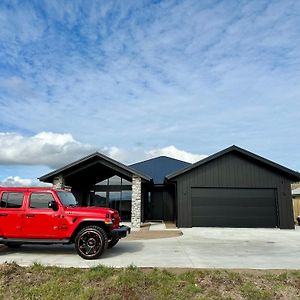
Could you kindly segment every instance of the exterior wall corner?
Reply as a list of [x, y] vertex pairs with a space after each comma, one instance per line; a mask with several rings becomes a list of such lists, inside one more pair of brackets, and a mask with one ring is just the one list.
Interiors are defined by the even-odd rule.
[[133, 175], [132, 180], [132, 194], [131, 223], [132, 228], [136, 229], [140, 228], [141, 222], [142, 201], [142, 190], [141, 185], [142, 181], [140, 177]]

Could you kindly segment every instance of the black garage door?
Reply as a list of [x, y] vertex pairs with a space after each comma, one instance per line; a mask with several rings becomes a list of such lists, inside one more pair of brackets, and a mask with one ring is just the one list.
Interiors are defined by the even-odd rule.
[[278, 226], [275, 190], [273, 189], [263, 189], [219, 188], [192, 188], [191, 194], [192, 200], [192, 222], [193, 226], [222, 227], [274, 227]]

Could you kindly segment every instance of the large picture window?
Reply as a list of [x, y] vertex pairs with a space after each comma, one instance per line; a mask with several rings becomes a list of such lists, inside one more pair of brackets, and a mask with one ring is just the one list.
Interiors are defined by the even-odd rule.
[[94, 205], [98, 207], [107, 207], [107, 192], [105, 191], [98, 191], [100, 192], [95, 192], [94, 197]]
[[122, 220], [131, 220], [131, 197], [132, 193], [131, 189], [132, 183], [125, 179], [118, 176], [114, 176], [97, 183], [94, 187], [94, 189], [91, 193], [90, 201], [90, 205], [94, 206], [105, 207], [109, 207], [118, 210], [119, 213]]

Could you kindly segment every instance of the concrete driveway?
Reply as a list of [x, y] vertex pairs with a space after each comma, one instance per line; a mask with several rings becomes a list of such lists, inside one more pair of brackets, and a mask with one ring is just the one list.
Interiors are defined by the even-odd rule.
[[115, 248], [107, 250], [100, 259], [91, 261], [84, 260], [77, 255], [73, 246], [39, 246], [25, 245], [17, 250], [12, 250], [5, 247], [0, 248], [0, 263], [13, 261], [21, 265], [30, 265], [37, 262], [47, 265], [53, 265], [67, 267], [89, 267], [101, 264], [108, 266], [121, 267], [132, 265], [143, 267], [166, 267], [195, 268], [276, 269], [300, 269], [300, 229], [292, 230], [266, 229], [241, 229], [219, 228], [192, 228], [188, 229], [182, 229], [183, 235], [179, 237], [151, 240], [122, 240]]

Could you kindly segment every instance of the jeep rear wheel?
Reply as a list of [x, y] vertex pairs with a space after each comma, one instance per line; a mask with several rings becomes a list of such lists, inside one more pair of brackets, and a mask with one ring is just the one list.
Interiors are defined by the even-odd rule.
[[100, 257], [108, 245], [108, 240], [106, 232], [100, 227], [96, 226], [88, 226], [80, 230], [75, 239], [75, 247], [78, 255], [85, 259], [96, 259]]

